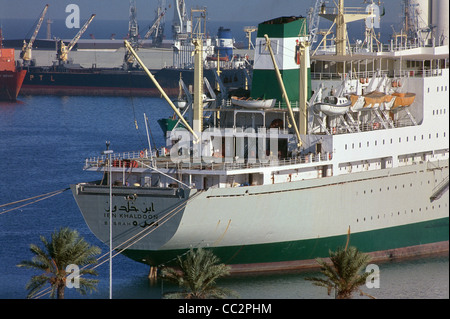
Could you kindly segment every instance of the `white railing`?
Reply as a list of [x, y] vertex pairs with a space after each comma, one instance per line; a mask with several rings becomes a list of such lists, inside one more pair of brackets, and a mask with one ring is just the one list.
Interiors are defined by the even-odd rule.
[[[205, 157], [197, 162], [182, 162], [178, 163], [170, 160], [170, 157], [161, 157], [162, 160], [153, 161], [153, 167], [160, 169], [173, 169], [173, 168], [185, 170], [234, 170], [241, 169], [258, 168], [276, 166], [283, 166], [301, 164], [320, 163], [332, 160], [332, 153], [328, 153], [321, 154], [311, 154], [300, 156], [295, 158], [283, 159], [270, 158], [266, 161], [260, 161], [256, 159], [244, 160], [235, 160], [226, 163], [224, 158]], [[141, 157], [141, 152], [128, 152], [124, 153], [112, 154], [112, 166], [124, 168], [148, 168], [150, 162], [150, 158], [145, 156]], [[105, 167], [107, 162], [105, 156], [100, 156], [85, 159], [85, 169]]]

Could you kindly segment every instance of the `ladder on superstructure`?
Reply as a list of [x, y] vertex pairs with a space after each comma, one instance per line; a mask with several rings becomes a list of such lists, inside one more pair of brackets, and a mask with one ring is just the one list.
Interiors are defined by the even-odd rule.
[[320, 9], [322, 5], [326, 1], [322, 0], [316, 0], [314, 7], [315, 8], [311, 8], [308, 14], [309, 22], [308, 20], [309, 28], [309, 42], [312, 46], [316, 41], [319, 23], [320, 16], [319, 15]]

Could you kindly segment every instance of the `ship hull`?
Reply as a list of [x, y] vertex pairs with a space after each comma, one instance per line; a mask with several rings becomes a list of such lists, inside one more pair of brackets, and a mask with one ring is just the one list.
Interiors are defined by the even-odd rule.
[[26, 70], [19, 70], [15, 71], [0, 71], [0, 100], [7, 101], [15, 101], [20, 91], [26, 74]]
[[[114, 247], [138, 233], [139, 241], [130, 246], [122, 253], [135, 260], [154, 266], [168, 265], [191, 247], [208, 247], [225, 263], [231, 265], [234, 272], [291, 269], [317, 266], [313, 259], [328, 256], [329, 251], [345, 245], [350, 230], [350, 243], [363, 251], [371, 254], [378, 260], [448, 251], [449, 228], [448, 209], [448, 189], [437, 198], [432, 198], [433, 189], [448, 176], [448, 160], [429, 163], [277, 184], [228, 188], [213, 188], [200, 192], [193, 190], [172, 190], [174, 197], [161, 196], [144, 188], [120, 189], [130, 194], [140, 191], [131, 203], [136, 214], [129, 214], [130, 201], [113, 189], [115, 207], [123, 208], [113, 216]], [[109, 193], [106, 186], [93, 186], [98, 191], [84, 192], [81, 185], [73, 185], [72, 190], [78, 205], [90, 229], [98, 238], [106, 243], [109, 237], [108, 214]], [[149, 223], [142, 223], [149, 220], [148, 214], [151, 201], [154, 217], [161, 225], [153, 230]]]
[[[24, 81], [21, 94], [28, 95], [78, 95], [101, 96], [142, 96], [159, 97], [161, 94], [152, 81], [144, 71], [126, 71], [118, 69], [85, 69], [81, 68], [77, 69], [58, 69], [35, 67], [30, 67]], [[179, 95], [179, 81], [180, 75], [187, 86], [193, 85], [194, 75], [193, 70], [185, 69], [181, 70], [173, 68], [166, 68], [158, 70], [150, 70], [160, 85], [169, 96], [174, 97]], [[230, 87], [241, 87], [245, 81], [243, 72], [239, 69], [231, 69], [229, 70], [223, 70], [221, 76], [225, 86]], [[204, 75], [211, 84], [215, 83], [215, 77], [212, 70], [205, 70]]]

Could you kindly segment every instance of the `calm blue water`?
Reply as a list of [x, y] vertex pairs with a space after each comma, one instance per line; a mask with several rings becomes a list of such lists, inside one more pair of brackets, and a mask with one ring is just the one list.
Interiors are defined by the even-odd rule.
[[[86, 157], [98, 155], [104, 149], [106, 140], [111, 141], [111, 149], [118, 152], [138, 150], [148, 147], [143, 117], [144, 111], [149, 118], [153, 137], [158, 146], [163, 145], [163, 135], [156, 121], [171, 114], [171, 110], [163, 100], [154, 98], [54, 97], [21, 97], [18, 103], [0, 103], [0, 205], [64, 188], [73, 183], [97, 179], [92, 173], [82, 172], [83, 162]], [[25, 285], [34, 273], [30, 270], [17, 268], [17, 264], [32, 257], [28, 249], [31, 243], [39, 244], [39, 235], [49, 236], [55, 229], [67, 226], [78, 230], [87, 241], [102, 248], [103, 253], [109, 249], [96, 239], [87, 228], [71, 194], [68, 190], [62, 194], [12, 212], [2, 213], [6, 208], [0, 208], [0, 299], [22, 299], [26, 297]], [[437, 257], [392, 263], [380, 264], [380, 288], [364, 290], [378, 298], [449, 298], [449, 265], [448, 256]], [[257, 275], [226, 278], [220, 284], [238, 292], [241, 298], [257, 299], [278, 298], [282, 299], [299, 298], [329, 298], [324, 288], [318, 288], [303, 279], [312, 273], [294, 272], [290, 273]], [[148, 267], [121, 256], [113, 258], [113, 298], [161, 298], [161, 292], [172, 289], [167, 283], [156, 282], [152, 284], [147, 280]], [[107, 263], [98, 268], [100, 282], [99, 291], [84, 298], [109, 298], [109, 269]], [[74, 290], [66, 289], [66, 298], [82, 298]], [[135, 126], [135, 118], [138, 124], [138, 131]]]

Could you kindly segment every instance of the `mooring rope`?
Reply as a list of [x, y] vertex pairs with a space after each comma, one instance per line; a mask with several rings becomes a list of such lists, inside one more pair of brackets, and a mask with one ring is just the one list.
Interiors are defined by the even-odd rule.
[[9, 210], [3, 210], [0, 214], [0, 215], [5, 213], [19, 209], [32, 204], [52, 197], [60, 194], [70, 189], [71, 188], [64, 188], [66, 189], [62, 189], [47, 193], [20, 200], [0, 205], [0, 208], [25, 202], [30, 201], [32, 201], [16, 207], [8, 209]]

